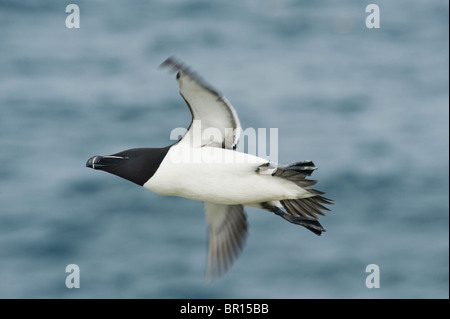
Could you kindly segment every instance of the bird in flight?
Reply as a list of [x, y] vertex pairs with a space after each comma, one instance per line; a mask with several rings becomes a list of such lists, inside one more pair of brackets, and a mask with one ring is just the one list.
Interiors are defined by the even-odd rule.
[[188, 106], [192, 115], [192, 120], [188, 129], [181, 139], [171, 145], [161, 148], [136, 148], [105, 156], [93, 156], [86, 163], [87, 167], [108, 172], [128, 180], [161, 195], [178, 196], [204, 202], [204, 206], [208, 229], [208, 251], [205, 277], [208, 281], [217, 279], [226, 273], [243, 249], [247, 235], [248, 226], [244, 206], [251, 206], [269, 211], [294, 224], [302, 226], [318, 235], [325, 231], [318, 219], [333, 201], [323, 196], [323, 192], [310, 188], [318, 182], [307, 178], [317, 169], [312, 161], [302, 161], [287, 165], [281, 165], [253, 155], [236, 151], [241, 131], [241, 125], [236, 111], [228, 100], [177, 59], [171, 56], [160, 65], [175, 70], [180, 93]]

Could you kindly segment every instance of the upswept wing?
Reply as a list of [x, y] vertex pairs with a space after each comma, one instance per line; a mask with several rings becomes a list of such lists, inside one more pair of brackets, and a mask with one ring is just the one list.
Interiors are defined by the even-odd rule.
[[[192, 120], [187, 132], [178, 143], [186, 143], [193, 147], [201, 147], [205, 146], [232, 149], [237, 147], [241, 130], [240, 122], [236, 112], [228, 100], [207, 84], [198, 76], [172, 56], [165, 61], [160, 66], [170, 67], [177, 72], [177, 79], [181, 95], [189, 107], [192, 115]], [[226, 273], [241, 252], [247, 236], [247, 220], [243, 205], [227, 205], [205, 202], [205, 212], [208, 228], [208, 252], [205, 279], [209, 281], [217, 279]]]
[[164, 67], [170, 67], [177, 72], [177, 79], [180, 89], [180, 93], [189, 107], [192, 115], [192, 120], [187, 132], [179, 142], [188, 143], [195, 147], [211, 146], [231, 149], [235, 149], [238, 143], [241, 130], [240, 122], [236, 112], [228, 100], [214, 89], [212, 88], [187, 67], [171, 56], [160, 65]]

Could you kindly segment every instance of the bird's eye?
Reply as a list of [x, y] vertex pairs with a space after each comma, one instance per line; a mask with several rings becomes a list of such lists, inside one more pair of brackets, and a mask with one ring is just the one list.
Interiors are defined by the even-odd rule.
[[177, 72], [176, 79], [179, 79], [180, 77], [180, 72]]

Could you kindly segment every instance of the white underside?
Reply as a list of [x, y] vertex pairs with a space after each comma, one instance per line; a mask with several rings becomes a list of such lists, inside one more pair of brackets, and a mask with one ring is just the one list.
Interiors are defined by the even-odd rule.
[[241, 204], [255, 206], [262, 202], [308, 197], [312, 195], [308, 191], [285, 179], [267, 174], [258, 174], [256, 170], [258, 166], [269, 161], [252, 155], [219, 148], [211, 147], [192, 148], [184, 143], [178, 143], [171, 148], [153, 177], [142, 186], [158, 194], [178, 196], [201, 201], [222, 204]]

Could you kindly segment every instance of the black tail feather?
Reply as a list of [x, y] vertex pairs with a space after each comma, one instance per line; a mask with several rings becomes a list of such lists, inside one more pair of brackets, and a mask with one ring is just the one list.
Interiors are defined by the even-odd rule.
[[301, 161], [303, 162], [299, 162], [284, 166], [279, 167], [277, 171], [273, 175], [283, 177], [289, 179], [295, 176], [300, 174], [303, 178], [307, 176], [310, 176], [317, 168], [312, 161]]
[[278, 215], [284, 219], [294, 224], [300, 225], [306, 228], [314, 233], [319, 236], [324, 232], [326, 231], [319, 222], [318, 220], [310, 217], [298, 216], [294, 216], [290, 214], [283, 212], [281, 209], [277, 208], [273, 212]]
[[307, 216], [294, 216], [291, 214], [285, 212], [277, 206], [274, 206], [267, 202], [261, 203], [262, 207], [272, 212], [286, 220], [294, 224], [303, 226], [317, 235], [320, 236], [322, 232], [326, 231], [322, 226], [317, 219]]
[[318, 235], [325, 231], [321, 224], [317, 220], [319, 215], [325, 216], [324, 211], [331, 211], [323, 205], [329, 205], [334, 204], [333, 201], [323, 196], [325, 192], [310, 188], [318, 181], [306, 179], [309, 176], [317, 169], [312, 161], [303, 161], [284, 166], [276, 166], [268, 164], [261, 165], [256, 171], [260, 174], [269, 174], [291, 181], [308, 192], [307, 197], [281, 200], [279, 201], [286, 211], [285, 213], [277, 204], [267, 202], [262, 204], [262, 207], [278, 215], [292, 223], [303, 226]]

